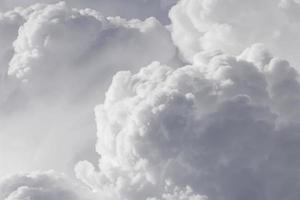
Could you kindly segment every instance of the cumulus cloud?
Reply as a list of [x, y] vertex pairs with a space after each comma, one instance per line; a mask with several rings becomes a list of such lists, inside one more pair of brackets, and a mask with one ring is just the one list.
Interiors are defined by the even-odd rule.
[[0, 42], [1, 46], [0, 53], [0, 72], [1, 76], [4, 76], [6, 71], [7, 71], [9, 59], [13, 53], [13, 49], [12, 42], [16, 39], [18, 31], [19, 26], [23, 23], [24, 19], [23, 18], [18, 12], [14, 11], [9, 11], [11, 12], [0, 13]]
[[[138, 0], [88, 1], [79, 0], [55, 3], [51, 0], [25, 7], [38, 1], [1, 1], [3, 10], [23, 5], [0, 14], [0, 78], [0, 175], [17, 172], [53, 169], [71, 174], [76, 162], [75, 175], [79, 181], [53, 171], [21, 173], [0, 179], [0, 198], [6, 200], [203, 200], [283, 200], [298, 200], [300, 195], [299, 156], [300, 85], [298, 72], [293, 66], [300, 63], [297, 57], [299, 43], [297, 35], [299, 31], [299, 0], [253, 1], [181, 0], [170, 11], [171, 27], [164, 27], [166, 10], [177, 1], [169, 0], [142, 1]], [[95, 104], [99, 104], [95, 109], [96, 125], [92, 111]], [[177, 59], [176, 44], [182, 57]], [[278, 57], [289, 58], [291, 63]], [[137, 19], [130, 20], [115, 16]], [[96, 140], [96, 154], [93, 149]], [[153, 15], [158, 18], [146, 18]]]
[[[0, 195], [1, 199], [6, 200], [28, 200], [26, 199], [35, 200], [92, 200], [107, 199], [99, 194], [95, 193], [86, 187], [65, 176], [64, 174], [60, 174], [53, 171], [48, 171], [46, 172], [34, 172], [23, 174], [17, 174], [4, 177], [0, 180]], [[168, 184], [167, 188], [169, 188], [170, 192], [163, 195], [161, 199], [168, 200], [180, 199], [183, 200], [206, 200], [206, 198], [198, 195], [194, 195], [192, 189], [188, 187], [181, 189], [177, 187], [171, 191], [172, 186]], [[153, 198], [148, 198], [148, 200], [157, 200], [159, 199]]]
[[[120, 16], [127, 19], [137, 18], [140, 19], [145, 19], [149, 17], [155, 17], [164, 23], [169, 23], [168, 15], [168, 11], [172, 5], [173, 5], [179, 0], [64, 0], [73, 7], [80, 8], [92, 8], [101, 12], [106, 16]], [[41, 0], [0, 0], [0, 11], [4, 11], [7, 10], [12, 9], [17, 6], [28, 6], [35, 3], [41, 3]], [[61, 0], [43, 0], [42, 3], [56, 3]]]
[[24, 174], [18, 174], [10, 176], [3, 178], [0, 182], [0, 195], [1, 199], [6, 200], [28, 200], [26, 199], [35, 200], [90, 200], [95, 199], [94, 194], [84, 187], [76, 183], [69, 179], [65, 176], [61, 174], [56, 173], [52, 171], [47, 172], [35, 172]]
[[[61, 2], [56, 4], [38, 4], [25, 8], [18, 8], [2, 15], [9, 17], [3, 18], [3, 41], [6, 37], [12, 39], [6, 40], [9, 57], [3, 66], [5, 75], [1, 83], [2, 90], [0, 110], [0, 120], [6, 123], [0, 127], [1, 147], [3, 156], [0, 156], [1, 163], [8, 163], [1, 169], [1, 173], [14, 171], [35, 169], [46, 169], [50, 166], [64, 171], [72, 167], [74, 160], [87, 156], [93, 152], [94, 136], [95, 129], [92, 110], [95, 104], [103, 99], [105, 90], [109, 83], [113, 74], [119, 70], [129, 69], [136, 72], [141, 65], [146, 65], [154, 60], [158, 60], [163, 63], [173, 63], [176, 50], [172, 43], [170, 35], [166, 28], [154, 18], [149, 18], [144, 21], [136, 20], [127, 20], [117, 17], [105, 17], [96, 11], [89, 9], [77, 9], [69, 7], [66, 3]], [[56, 151], [60, 151], [59, 156], [55, 157], [51, 156]], [[62, 147], [53, 151], [53, 146], [58, 145]], [[11, 168], [10, 163], [19, 163]], [[11, 31], [7, 26], [12, 26]]]
[[255, 43], [263, 43], [271, 49], [274, 54], [280, 57], [286, 58], [298, 66], [300, 62], [297, 55], [299, 43], [298, 34], [300, 29], [299, 20], [299, 2], [291, 0], [253, 0], [255, 1], [243, 0], [222, 1], [216, 0], [181, 0], [170, 12], [170, 16], [172, 23], [172, 33], [174, 41], [181, 51], [182, 55], [186, 60], [191, 61], [196, 53], [203, 50], [212, 50], [221, 49], [227, 53], [237, 55], [247, 47]]
[[[141, 199], [166, 197], [167, 187], [190, 188], [192, 192], [188, 199], [221, 199], [228, 200], [251, 199], [297, 199], [299, 195], [298, 159], [297, 155], [300, 137], [297, 133], [297, 119], [299, 112], [287, 109], [291, 102], [295, 102], [293, 108], [298, 107], [298, 74], [286, 61], [275, 58], [259, 44], [249, 48], [238, 57], [228, 56], [220, 52], [201, 52], [195, 56], [194, 64], [176, 69], [155, 62], [136, 73], [120, 72], [115, 75], [104, 102], [95, 109], [98, 133], [97, 151], [101, 157], [97, 168], [88, 162], [80, 162], [76, 167], [77, 177], [95, 191], [108, 194], [111, 199]], [[292, 96], [285, 95], [286, 91], [292, 91]]]
[[[52, 91], [54, 83], [60, 87], [67, 84], [75, 76], [77, 82], [80, 75], [81, 83], [96, 81], [100, 81], [105, 82], [103, 77], [109, 77], [119, 69], [126, 68], [132, 68], [149, 63], [153, 60], [157, 60], [164, 63], [170, 62], [173, 58], [175, 54], [175, 49], [172, 44], [169, 34], [165, 28], [154, 18], [150, 18], [145, 21], [141, 21], [137, 20], [127, 21], [120, 18], [105, 18], [95, 11], [87, 9], [83, 10], [70, 9], [63, 2], [52, 5], [36, 5], [31, 7], [34, 11], [29, 16], [27, 21], [20, 27], [19, 34], [14, 44], [14, 54], [10, 62], [8, 74], [15, 76], [25, 81], [32, 82], [36, 80], [40, 82], [45, 82], [42, 85], [44, 91], [46, 86], [50, 84]], [[98, 74], [107, 74], [100, 78]], [[34, 85], [38, 88], [38, 84], [27, 84]], [[55, 83], [51, 78], [56, 78]], [[71, 87], [78, 83], [73, 83]], [[74, 87], [72, 92], [77, 89]], [[93, 73], [96, 77], [91, 76]], [[85, 33], [81, 32], [85, 29]]]

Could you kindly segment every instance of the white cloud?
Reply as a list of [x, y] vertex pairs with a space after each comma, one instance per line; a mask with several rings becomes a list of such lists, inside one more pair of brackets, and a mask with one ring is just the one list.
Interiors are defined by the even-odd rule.
[[19, 12], [15, 11], [8, 11], [10, 12], [0, 13], [0, 42], [1, 46], [0, 53], [0, 71], [1, 77], [4, 76], [4, 75], [7, 70], [9, 61], [13, 53], [13, 48], [12, 43], [16, 38], [18, 33], [18, 29], [20, 25], [24, 22], [24, 18], [23, 17]]
[[[50, 5], [36, 5], [31, 8], [36, 11], [31, 13], [24, 25], [20, 28], [18, 37], [14, 43], [14, 47], [15, 53], [10, 62], [9, 74], [30, 82], [36, 80], [40, 82], [43, 81], [42, 87], [45, 93], [45, 87], [50, 84], [51, 89], [53, 90], [53, 84], [58, 84], [60, 88], [64, 85], [68, 86], [69, 81], [75, 78], [72, 83], [73, 90], [71, 92], [75, 93], [74, 81], [78, 81], [80, 75], [80, 82], [83, 83], [90, 81], [105, 83], [104, 77], [109, 81], [111, 75], [120, 69], [133, 69], [138, 66], [148, 64], [153, 60], [157, 60], [164, 63], [170, 62], [176, 54], [168, 32], [156, 19], [150, 18], [143, 22], [138, 20], [127, 21], [119, 18], [105, 18], [95, 11], [87, 9], [85, 10], [76, 10], [67, 7], [65, 3]], [[100, 78], [98, 74], [106, 74], [106, 76]], [[38, 87], [38, 84], [33, 83], [34, 87]], [[79, 84], [76, 89], [81, 89]], [[54, 77], [55, 81], [50, 79]]]
[[86, 188], [81, 186], [69, 179], [65, 176], [61, 174], [56, 173], [52, 171], [47, 172], [35, 172], [24, 174], [19, 174], [8, 176], [0, 181], [0, 195], [1, 199], [6, 200], [63, 200], [89, 200], [96, 199], [93, 193]]
[[[179, 0], [64, 0], [73, 7], [80, 8], [92, 8], [99, 11], [106, 16], [120, 16], [127, 19], [137, 18], [140, 19], [145, 19], [153, 16], [160, 20], [160, 21], [165, 23], [169, 23], [168, 15], [168, 11], [171, 6], [175, 4]], [[0, 11], [8, 10], [13, 8], [17, 6], [28, 6], [35, 3], [56, 3], [61, 0], [43, 0], [42, 2], [39, 0], [0, 0]]]
[[[141, 69], [139, 73], [120, 72], [115, 75], [112, 83], [106, 94], [105, 102], [95, 108], [98, 140], [96, 149], [101, 157], [97, 169], [87, 162], [80, 162], [76, 167], [77, 177], [95, 191], [105, 193], [112, 199], [144, 199], [151, 197], [160, 199], [165, 194], [168, 183], [180, 188], [189, 187], [194, 191], [189, 199], [202, 199], [204, 195], [211, 199], [237, 200], [242, 199], [298, 199], [299, 184], [297, 172], [298, 162], [297, 154], [300, 137], [296, 132], [299, 123], [294, 120], [299, 111], [292, 112], [286, 107], [291, 101], [296, 102], [299, 85], [297, 73], [291, 78], [293, 70], [287, 62], [274, 58], [260, 45], [254, 45], [238, 57], [228, 56], [218, 52], [203, 52], [195, 56], [195, 64], [177, 69], [155, 63]], [[285, 96], [285, 91], [294, 91], [292, 96]], [[166, 195], [172, 199], [181, 199], [170, 195]], [[264, 63], [259, 66], [253, 63]]]
[[299, 18], [299, 2], [291, 0], [235, 0], [229, 1], [207, 0], [181, 0], [170, 12], [170, 16], [172, 23], [172, 30], [174, 42], [177, 44], [184, 58], [191, 61], [194, 55], [199, 51], [220, 49], [230, 54], [238, 55], [244, 49], [254, 43], [263, 43], [270, 48], [275, 55], [288, 59], [297, 67], [300, 63], [297, 54], [298, 54], [300, 41], [298, 35], [300, 29]]
[[[131, 69], [136, 72], [141, 65], [146, 65], [154, 60], [158, 60], [163, 63], [172, 63], [176, 52], [169, 33], [166, 28], [152, 17], [144, 21], [134, 20], [129, 21], [116, 17], [105, 18], [96, 11], [89, 9], [74, 9], [63, 3], [49, 5], [45, 4], [38, 4], [23, 9], [19, 8], [11, 12], [17, 12], [21, 17], [19, 31], [17, 26], [11, 31], [4, 34], [16, 39], [12, 45], [13, 38], [10, 42], [11, 59], [9, 63], [8, 73], [0, 85], [4, 88], [1, 92], [6, 94], [1, 96], [0, 119], [5, 124], [0, 127], [1, 154], [0, 163], [8, 163], [0, 169], [0, 174], [22, 170], [29, 170], [54, 168], [58, 170], [69, 171], [75, 161], [93, 153], [95, 127], [92, 112], [94, 105], [104, 97], [104, 93], [111, 80], [112, 75], [119, 70]], [[8, 24], [9, 20], [5, 18], [3, 21]], [[10, 163], [19, 163], [12, 167]], [[52, 156], [55, 152], [60, 156]], [[59, 148], [53, 149], [57, 144]]]
[[[222, 200], [298, 200], [300, 193], [299, 170], [300, 160], [299, 153], [300, 85], [298, 71], [287, 61], [276, 56], [288, 57], [293, 63], [300, 64], [297, 56], [299, 43], [297, 35], [299, 31], [299, 0], [254, 1], [182, 0], [170, 11], [172, 39], [167, 28], [154, 18], [143, 19], [154, 14], [165, 24], [165, 10], [176, 1], [141, 1], [137, 0], [91, 1], [78, 0], [51, 4], [38, 4], [23, 8], [19, 8], [0, 14], [0, 68], [2, 77], [0, 84], [0, 175], [20, 171], [45, 170], [51, 168], [71, 174], [75, 163], [82, 159], [75, 167], [76, 176], [83, 184], [53, 171], [24, 173], [6, 177], [0, 181], [0, 198], [6, 200], [203, 200], [211, 199]], [[34, 3], [32, 1], [0, 1], [6, 8]], [[173, 42], [177, 45], [182, 55], [191, 65], [180, 67]], [[140, 19], [127, 20], [117, 17], [105, 17], [117, 13], [126, 18], [136, 17]], [[96, 121], [95, 126], [92, 108], [104, 99], [95, 109]], [[275, 58], [265, 46], [275, 52]], [[92, 151], [96, 139], [96, 154]], [[81, 8], [93, 6], [96, 10]], [[97, 139], [93, 135], [97, 128]]]

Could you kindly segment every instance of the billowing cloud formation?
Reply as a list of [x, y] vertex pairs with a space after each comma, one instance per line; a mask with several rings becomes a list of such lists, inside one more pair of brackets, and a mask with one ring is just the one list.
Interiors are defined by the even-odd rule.
[[[14, 44], [15, 53], [10, 62], [9, 74], [30, 82], [36, 80], [41, 82], [51, 81], [51, 83], [41, 85], [45, 91], [45, 85], [51, 85], [53, 91], [53, 81], [50, 77], [54, 77], [59, 86], [66, 85], [69, 80], [75, 77], [77, 83], [80, 76], [80, 81], [84, 83], [88, 82], [85, 77], [90, 81], [96, 81], [95, 77], [103, 83], [103, 77], [99, 78], [99, 74], [104, 74], [108, 77], [119, 69], [133, 67], [150, 63], [153, 59], [166, 63], [170, 61], [175, 55], [175, 51], [168, 33], [166, 29], [154, 18], [150, 18], [143, 22], [138, 20], [126, 21], [119, 18], [105, 18], [95, 11], [87, 9], [85, 10], [78, 10], [67, 7], [65, 3], [50, 5], [38, 5], [30, 7], [35, 11], [29, 15], [28, 19], [20, 29], [19, 34]], [[96, 74], [94, 79], [91, 74]], [[72, 81], [72, 87], [76, 84]], [[45, 81], [45, 76], [47, 76], [47, 80]], [[85, 33], [81, 32], [85, 29]], [[135, 59], [138, 55], [139, 59]]]
[[298, 55], [300, 41], [298, 35], [300, 29], [299, 16], [300, 7], [298, 0], [230, 0], [226, 1], [214, 0], [181, 0], [177, 5], [173, 7], [170, 13], [170, 17], [172, 22], [173, 37], [174, 41], [178, 46], [182, 54], [185, 59], [191, 61], [193, 57], [198, 51], [207, 50], [216, 50], [221, 49], [227, 53], [237, 55], [247, 47], [255, 43], [263, 43], [271, 49], [274, 54], [280, 57], [287, 58], [295, 64], [299, 65], [300, 61]]
[[8, 63], [12, 54], [13, 54], [13, 48], [12, 44], [13, 42], [16, 38], [18, 33], [18, 28], [23, 24], [24, 20], [23, 16], [20, 13], [16, 11], [8, 11], [10, 12], [0, 13], [0, 42], [1, 46], [0, 53], [0, 73], [2, 78], [6, 72], [8, 67]]
[[0, 181], [0, 195], [1, 199], [6, 200], [63, 200], [90, 200], [95, 199], [92, 194], [88, 189], [73, 182], [63, 175], [56, 173], [52, 171], [42, 173], [40, 172], [35, 172], [27, 174], [19, 174], [11, 176], [4, 178]]
[[[300, 195], [299, 155], [300, 147], [299, 123], [300, 117], [300, 89], [299, 74], [288, 61], [276, 58], [280, 56], [290, 58], [293, 63], [300, 63], [297, 57], [299, 42], [297, 38], [299, 30], [299, 1], [294, 0], [258, 1], [181, 0], [170, 12], [172, 38], [167, 28], [154, 18], [143, 19], [157, 9], [157, 16], [164, 22], [163, 10], [176, 1], [104, 0], [96, 1], [70, 1], [71, 8], [64, 2], [53, 4], [38, 4], [5, 12], [0, 15], [0, 42], [4, 43], [0, 51], [1, 86], [0, 91], [0, 174], [19, 171], [43, 170], [51, 168], [71, 174], [70, 170], [78, 160], [90, 160], [79, 162], [75, 167], [76, 176], [85, 186], [54, 172], [36, 172], [10, 176], [0, 181], [0, 198], [6, 200], [208, 200], [217, 200], [298, 200]], [[96, 150], [98, 155], [93, 154], [94, 127], [92, 108], [105, 97], [105, 101], [95, 108], [97, 136]], [[190, 65], [180, 67], [173, 42], [177, 45], [183, 57]], [[136, 17], [141, 19], [128, 20], [118, 17], [106, 17], [107, 13], [113, 13], [117, 10], [125, 17]], [[87, 5], [104, 10], [106, 4], [110, 8], [104, 15], [93, 9], [81, 9]], [[8, 3], [12, 6], [22, 4], [15, 0]], [[104, 92], [116, 71], [109, 89]], [[270, 48], [276, 57], [270, 53], [264, 45]], [[144, 11], [149, 6], [149, 12]]]
[[[91, 191], [86, 187], [71, 179], [62, 174], [55, 173], [54, 171], [49, 171], [47, 172], [33, 172], [25, 174], [18, 174], [10, 176], [5, 177], [0, 180], [0, 195], [1, 199], [6, 200], [97, 200], [106, 199], [105, 197]], [[206, 200], [205, 198], [198, 195], [194, 195], [191, 188], [187, 187], [181, 190], [179, 188], [175, 188], [169, 193], [163, 194], [163, 199], [168, 200], [180, 199], [183, 200]], [[149, 198], [149, 200], [158, 200], [153, 198]], [[171, 187], [169, 184], [167, 187]]]
[[[22, 171], [53, 168], [66, 171], [66, 166], [73, 168], [73, 161], [89, 155], [93, 150], [95, 128], [93, 117], [93, 106], [102, 99], [113, 74], [120, 70], [129, 69], [135, 71], [141, 66], [149, 64], [154, 60], [158, 60], [163, 63], [172, 63], [176, 52], [169, 33], [166, 28], [153, 18], [146, 19], [145, 21], [135, 20], [128, 21], [118, 17], [104, 17], [96, 11], [89, 9], [74, 9], [62, 2], [55, 4], [38, 4], [25, 8], [17, 8], [13, 11], [2, 14], [0, 26], [1, 42], [3, 38], [4, 48], [0, 50], [3, 75], [0, 85], [1, 87], [0, 120], [4, 125], [0, 126], [0, 162], [4, 163], [0, 170], [0, 174], [7, 172]], [[56, 152], [60, 156], [51, 156]], [[53, 146], [60, 147], [53, 150]], [[12, 167], [11, 163], [16, 163]]]
[[[168, 11], [171, 6], [175, 4], [179, 0], [64, 0], [73, 7], [80, 8], [92, 8], [102, 13], [106, 16], [120, 16], [124, 18], [130, 19], [134, 18], [143, 19], [153, 16], [160, 20], [162, 22], [166, 23], [169, 21], [167, 15], [168, 17]], [[56, 3], [61, 0], [43, 0], [42, 2], [39, 0], [0, 0], [0, 11], [3, 11], [7, 10], [12, 9], [17, 6], [28, 6], [35, 3]]]
[[95, 169], [91, 164], [85, 161], [76, 166], [77, 177], [97, 192], [108, 193], [109, 199], [134, 199], [161, 198], [168, 192], [167, 186], [183, 188], [188, 187], [193, 191], [188, 199], [214, 199], [233, 200], [248, 199], [275, 200], [286, 199], [295, 200], [299, 198], [300, 185], [298, 172], [300, 135], [298, 133], [299, 102], [299, 88], [298, 75], [288, 62], [271, 56], [260, 44], [251, 47], [238, 57], [227, 56], [218, 51], [198, 53], [195, 57], [193, 65], [174, 69], [156, 62], [142, 69], [136, 75], [129, 72], [120, 72], [115, 76], [106, 96], [105, 103], [96, 107], [96, 117], [98, 133], [97, 151], [101, 156], [99, 163], [99, 169]]

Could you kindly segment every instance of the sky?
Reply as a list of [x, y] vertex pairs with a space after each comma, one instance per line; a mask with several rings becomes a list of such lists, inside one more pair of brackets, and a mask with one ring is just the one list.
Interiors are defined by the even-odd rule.
[[300, 1], [295, 0], [66, 0], [0, 0], [0, 199], [7, 200], [300, 200], [300, 76], [300, 59], [298, 55], [300, 48]]

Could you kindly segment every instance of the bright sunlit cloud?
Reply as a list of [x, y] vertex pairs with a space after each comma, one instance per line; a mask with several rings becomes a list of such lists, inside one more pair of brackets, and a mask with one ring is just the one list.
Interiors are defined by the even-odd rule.
[[300, 3], [296, 0], [133, 0], [78, 0], [72, 1], [0, 0], [0, 199], [7, 200], [248, 200], [299, 200], [300, 178], [298, 171], [300, 166], [300, 86], [299, 77], [300, 61], [298, 57], [300, 24]]

